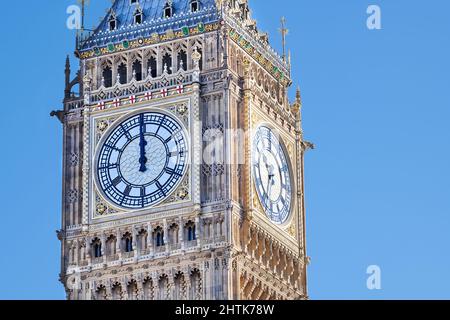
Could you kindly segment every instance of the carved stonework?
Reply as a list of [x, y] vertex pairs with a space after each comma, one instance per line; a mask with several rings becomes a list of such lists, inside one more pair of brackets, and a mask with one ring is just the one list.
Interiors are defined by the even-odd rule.
[[95, 146], [97, 146], [99, 141], [100, 141], [103, 136], [119, 117], [119, 116], [115, 115], [117, 116], [111, 116], [100, 118], [95, 120]]
[[293, 223], [289, 226], [288, 231], [289, 235], [294, 238], [297, 238], [296, 228], [294, 223]]
[[[253, 179], [251, 134], [262, 124], [281, 131], [283, 142], [292, 164], [292, 190], [297, 191], [303, 178], [296, 170], [302, 163], [303, 152], [296, 154], [296, 146], [305, 144], [301, 137], [301, 109], [288, 101], [288, 89], [292, 82], [290, 65], [272, 50], [267, 36], [259, 32], [247, 1], [200, 0], [194, 13], [190, 1], [169, 11], [172, 1], [142, 1], [116, 0], [105, 21], [86, 38], [79, 34], [76, 50], [81, 68], [72, 74], [68, 58], [66, 64], [66, 84], [64, 109], [56, 114], [64, 126], [64, 184], [62, 222], [58, 237], [62, 243], [61, 278], [70, 300], [219, 300], [248, 299], [255, 300], [302, 299], [306, 297], [304, 245], [301, 241], [304, 230], [302, 205], [303, 195], [297, 193], [293, 215], [281, 225], [271, 221], [265, 212]], [[156, 122], [120, 127], [118, 122], [140, 114], [153, 112], [163, 114]], [[116, 146], [99, 146], [114, 129], [127, 131]], [[93, 158], [107, 148], [114, 156], [99, 156], [105, 161], [97, 171], [100, 160]], [[212, 142], [220, 142], [220, 150], [208, 153]], [[136, 23], [137, 15], [132, 15], [136, 8], [142, 9], [141, 23]], [[163, 130], [172, 125], [173, 131]], [[155, 201], [144, 201], [147, 196]], [[129, 197], [131, 204], [123, 203]]]
[[171, 105], [168, 109], [170, 112], [177, 116], [178, 119], [181, 120], [185, 127], [188, 128], [189, 126], [189, 116], [190, 114], [187, 102], [182, 102], [182, 103]]
[[119, 212], [108, 205], [106, 201], [105, 202], [101, 196], [100, 196], [98, 192], [96, 192], [95, 195], [94, 210], [95, 210], [94, 214], [94, 218], [103, 217], [116, 214]]
[[175, 203], [180, 202], [189, 201], [191, 200], [191, 196], [190, 189], [191, 191], [190, 182], [190, 176], [188, 172], [178, 187], [173, 194], [166, 199], [161, 205], [166, 205]]

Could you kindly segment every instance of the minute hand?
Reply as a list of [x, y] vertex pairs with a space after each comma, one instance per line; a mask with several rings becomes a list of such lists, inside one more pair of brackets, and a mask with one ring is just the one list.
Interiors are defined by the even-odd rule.
[[144, 116], [140, 114], [140, 157], [139, 161], [140, 165], [140, 172], [146, 172], [147, 170], [146, 163], [147, 165], [148, 160], [146, 157], [146, 149], [147, 141], [145, 140], [144, 131]]

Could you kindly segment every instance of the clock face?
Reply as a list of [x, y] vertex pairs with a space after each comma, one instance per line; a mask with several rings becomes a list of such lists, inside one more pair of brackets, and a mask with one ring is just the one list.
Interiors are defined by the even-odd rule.
[[277, 224], [282, 224], [286, 222], [290, 214], [292, 202], [292, 192], [290, 171], [289, 166], [285, 152], [278, 138], [270, 128], [262, 126], [256, 132], [253, 143], [253, 172], [255, 185], [259, 198], [268, 218], [273, 222]]
[[114, 204], [124, 208], [133, 209], [143, 208], [156, 205], [168, 197], [174, 190], [182, 179], [186, 168], [187, 152], [186, 138], [182, 127], [176, 120], [165, 114], [154, 112], [148, 112], [135, 115], [119, 124], [109, 135], [101, 146], [97, 162], [98, 183], [105, 196]]

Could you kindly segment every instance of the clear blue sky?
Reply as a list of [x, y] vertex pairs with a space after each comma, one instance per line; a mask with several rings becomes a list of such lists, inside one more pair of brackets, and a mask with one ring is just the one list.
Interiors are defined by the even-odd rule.
[[[312, 262], [309, 271], [309, 291], [312, 299], [339, 299], [450, 298], [450, 152], [449, 148], [450, 88], [450, 2], [446, 0], [421, 1], [309, 0], [251, 1], [254, 17], [258, 20], [260, 29], [270, 32], [272, 45], [280, 50], [279, 17], [286, 16], [289, 28], [288, 45], [292, 51], [294, 80], [301, 84], [304, 103], [304, 126], [306, 138], [316, 144], [317, 149], [307, 155], [306, 170], [308, 222], [308, 247]], [[61, 174], [61, 125], [47, 115], [51, 110], [60, 108], [63, 95], [65, 56], [74, 49], [74, 33], [65, 28], [66, 8], [76, 0], [42, 1], [7, 1], [4, 6], [2, 37], [0, 90], [4, 100], [0, 120], [0, 133], [2, 144], [0, 193], [2, 202], [1, 226], [3, 249], [0, 258], [0, 299], [64, 299], [64, 292], [58, 281], [59, 265], [59, 245], [55, 231], [60, 228]], [[369, 31], [366, 27], [366, 10], [369, 4], [379, 4], [382, 10], [382, 31]], [[382, 290], [374, 292], [366, 289], [366, 267], [375, 264], [382, 268]], [[95, 0], [89, 9], [89, 26], [97, 22], [109, 4], [110, 0]]]

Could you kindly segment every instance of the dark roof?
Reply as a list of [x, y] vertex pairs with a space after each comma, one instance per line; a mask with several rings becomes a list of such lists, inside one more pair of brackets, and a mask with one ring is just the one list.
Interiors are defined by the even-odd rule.
[[[205, 24], [218, 21], [219, 15], [215, 0], [198, 0], [200, 7], [199, 11], [191, 13], [190, 0], [172, 0], [173, 16], [170, 18], [163, 18], [164, 8], [168, 2], [167, 0], [140, 0], [131, 5], [131, 0], [116, 0], [108, 13], [94, 32], [81, 45], [80, 50], [83, 51], [91, 49], [95, 47], [104, 46], [112, 42], [119, 42], [123, 40], [131, 40], [143, 37], [147, 37], [154, 33], [163, 33], [170, 29], [176, 31], [186, 26], [189, 27], [195, 26], [201, 23]], [[134, 15], [138, 7], [141, 8], [143, 15], [143, 20], [141, 24], [134, 24]], [[112, 15], [115, 15], [117, 22], [117, 28], [113, 31], [109, 31], [109, 21]]]

